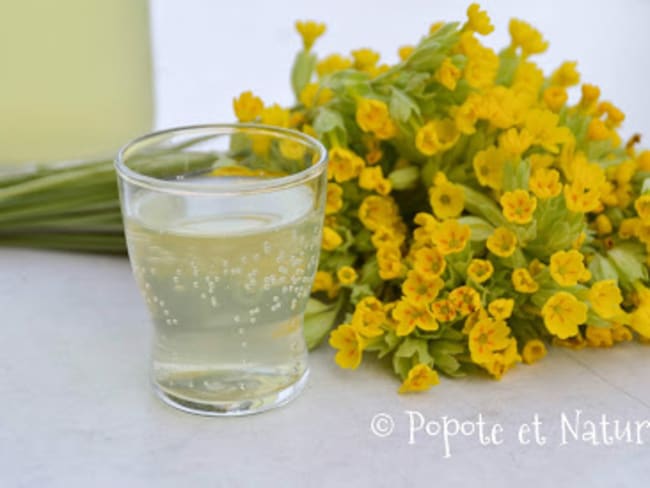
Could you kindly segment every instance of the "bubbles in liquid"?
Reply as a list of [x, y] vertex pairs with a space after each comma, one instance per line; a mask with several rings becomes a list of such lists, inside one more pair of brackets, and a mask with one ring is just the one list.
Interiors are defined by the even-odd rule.
[[[300, 316], [307, 299], [298, 285], [303, 278], [310, 282], [316, 269], [319, 233], [312, 230], [320, 225], [320, 218], [313, 213], [313, 195], [308, 188], [294, 188], [285, 197], [249, 195], [250, 202], [236, 201], [207, 208], [204, 200], [200, 203], [181, 196], [150, 195], [135, 204], [136, 215], [125, 219], [131, 259], [137, 267], [149, 272], [136, 277], [151, 305], [156, 331], [154, 349], [154, 380], [165, 392], [197, 402], [257, 397], [279, 391], [298, 380], [306, 369], [306, 356]], [[252, 228], [250, 223], [256, 212], [264, 212], [258, 227]], [[170, 208], [174, 211], [160, 220], [160, 208]], [[245, 232], [233, 231], [240, 224], [247, 227]], [[316, 253], [304, 252], [313, 243]]]

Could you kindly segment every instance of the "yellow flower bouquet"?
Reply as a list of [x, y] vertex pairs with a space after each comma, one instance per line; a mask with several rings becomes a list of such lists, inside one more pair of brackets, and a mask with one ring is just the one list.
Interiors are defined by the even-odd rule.
[[[570, 102], [570, 91], [581, 82], [574, 62], [566, 62], [547, 77], [531, 57], [545, 51], [548, 44], [536, 29], [519, 19], [509, 22], [511, 44], [497, 53], [479, 40], [494, 29], [487, 14], [473, 3], [464, 23], [436, 23], [417, 45], [400, 47], [397, 65], [381, 64], [379, 54], [369, 49], [353, 50], [349, 56], [334, 54], [319, 59], [312, 48], [326, 27], [313, 21], [296, 23], [303, 42], [290, 75], [297, 102], [290, 108], [267, 104], [249, 91], [233, 100], [238, 120], [295, 128], [320, 139], [329, 149], [328, 185], [321, 257], [304, 326], [310, 348], [328, 338], [341, 368], [357, 368], [365, 354], [388, 360], [402, 382], [399, 392], [425, 390], [437, 383], [439, 372], [451, 377], [480, 372], [498, 379], [519, 362], [532, 363], [545, 356], [548, 344], [577, 348], [610, 346], [620, 341], [650, 340], [650, 291], [647, 287], [650, 240], [650, 151], [637, 151], [638, 136], [624, 143], [617, 132], [625, 115], [610, 102], [602, 101], [597, 85], [581, 84], [579, 100]], [[80, 167], [39, 169], [32, 173], [0, 178], [0, 243], [108, 252], [125, 251], [114, 174], [110, 161]], [[201, 169], [210, 162], [196, 160]]]
[[510, 21], [511, 44], [497, 54], [478, 39], [494, 30], [487, 13], [474, 3], [468, 8], [466, 23], [436, 23], [417, 45], [399, 48], [400, 62], [392, 66], [379, 63], [379, 54], [369, 49], [352, 50], [350, 57], [335, 54], [319, 59], [313, 51], [314, 41], [325, 32], [325, 26], [315, 22], [296, 23], [304, 44], [292, 69], [292, 84], [298, 103], [289, 109], [265, 104], [249, 91], [233, 100], [238, 119], [295, 128], [322, 140], [330, 150], [326, 216], [321, 258], [305, 326], [308, 341], [312, 347], [329, 334], [329, 343], [338, 350], [335, 361], [343, 368], [357, 368], [365, 354], [389, 359], [403, 383], [400, 392], [425, 390], [438, 382], [438, 372], [455, 377], [480, 370], [498, 379], [518, 362], [532, 363], [545, 356], [547, 343], [575, 348], [609, 346], [621, 341], [650, 339], [650, 290], [646, 288], [650, 225], [650, 152], [636, 152], [637, 136], [623, 145], [617, 131], [625, 115], [610, 102], [601, 101], [598, 86], [583, 83], [579, 100], [569, 104], [569, 90], [580, 81], [575, 62], [566, 62], [547, 77], [531, 58], [549, 46], [537, 30], [521, 20]]

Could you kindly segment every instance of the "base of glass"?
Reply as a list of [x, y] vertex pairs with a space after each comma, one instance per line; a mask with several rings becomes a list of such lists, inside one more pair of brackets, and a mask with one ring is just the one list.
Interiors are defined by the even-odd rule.
[[252, 399], [245, 399], [234, 401], [212, 401], [208, 402], [194, 401], [174, 395], [166, 391], [154, 382], [153, 387], [156, 394], [163, 402], [175, 408], [188, 413], [205, 416], [239, 416], [256, 414], [285, 405], [299, 395], [306, 385], [310, 369], [306, 369], [302, 376], [294, 383], [283, 389], [263, 397]]

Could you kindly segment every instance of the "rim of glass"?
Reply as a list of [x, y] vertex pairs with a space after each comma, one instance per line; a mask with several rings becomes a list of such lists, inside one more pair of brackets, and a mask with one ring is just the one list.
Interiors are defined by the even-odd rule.
[[[255, 193], [275, 191], [300, 184], [323, 172], [327, 163], [327, 150], [321, 142], [310, 136], [296, 130], [256, 123], [223, 123], [221, 124], [204, 124], [181, 126], [148, 133], [125, 144], [118, 152], [114, 162], [115, 169], [120, 177], [134, 184], [148, 189], [170, 193], [216, 194], [224, 195], [229, 194]], [[125, 162], [129, 158], [128, 153], [141, 145], [145, 148], [147, 142], [154, 139], [177, 134], [184, 134], [210, 132], [215, 136], [227, 136], [242, 130], [278, 138], [282, 137], [302, 143], [319, 154], [319, 159], [310, 166], [296, 173], [276, 178], [260, 179], [246, 183], [234, 184], [221, 182], [207, 183], [195, 183], [179, 180], [168, 180], [145, 175], [129, 168]]]

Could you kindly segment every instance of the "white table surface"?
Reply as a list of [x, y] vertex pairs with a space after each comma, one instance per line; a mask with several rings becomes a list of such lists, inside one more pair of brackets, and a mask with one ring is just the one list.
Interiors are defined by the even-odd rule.
[[[611, 350], [555, 351], [537, 366], [519, 366], [500, 382], [477, 379], [446, 380], [426, 394], [405, 396], [396, 394], [397, 381], [371, 361], [356, 372], [342, 371], [333, 363], [333, 350], [324, 346], [311, 355], [311, 378], [302, 396], [284, 408], [254, 416], [238, 418], [205, 418], [182, 413], [162, 404], [150, 391], [147, 374], [148, 327], [147, 314], [124, 258], [90, 256], [22, 250], [1, 250], [2, 348], [0, 355], [0, 486], [59, 487], [298, 486], [407, 486], [407, 481], [450, 487], [467, 486], [471, 479], [481, 479], [486, 486], [646, 487], [650, 474], [650, 429], [645, 429], [645, 445], [618, 443], [612, 446], [596, 446], [573, 440], [561, 447], [560, 414], [575, 415], [575, 408], [583, 411], [584, 418], [596, 421], [605, 413], [611, 420], [650, 420], [650, 348], [628, 344]], [[410, 445], [408, 410], [421, 412], [428, 421], [452, 416], [462, 422], [482, 414], [487, 425], [501, 423], [504, 429], [502, 445], [481, 446], [475, 437], [451, 437], [449, 458], [445, 458], [443, 440], [418, 431]], [[547, 445], [521, 445], [517, 438], [519, 424], [531, 421], [538, 412]], [[379, 412], [393, 416], [396, 428], [389, 437], [379, 438], [370, 431], [370, 420]]]
[[[598, 422], [602, 414], [621, 421], [650, 420], [650, 348], [631, 344], [609, 350], [553, 351], [540, 365], [518, 367], [500, 382], [478, 379], [448, 380], [424, 395], [397, 396], [398, 381], [371, 361], [355, 372], [340, 370], [333, 362], [333, 351], [325, 345], [311, 355], [311, 378], [303, 395], [284, 408], [256, 416], [230, 419], [203, 418], [182, 413], [162, 404], [150, 391], [147, 379], [149, 323], [125, 258], [0, 249], [0, 309], [3, 314], [0, 359], [0, 487], [26, 487], [331, 486], [466, 486], [479, 479], [484, 486], [641, 487], [650, 479], [650, 429], [645, 429], [645, 445], [618, 443], [612, 446], [596, 446], [573, 440], [561, 447], [560, 415], [582, 410], [584, 418]], [[461, 17], [466, 2], [303, 2], [230, 2], [153, 0], [153, 29], [155, 44], [159, 127], [230, 119], [230, 97], [247, 87], [269, 99], [290, 102], [287, 73], [298, 39], [290, 27], [294, 18], [317, 18], [327, 21], [331, 31], [318, 48], [325, 53], [354, 46], [375, 45], [392, 60], [395, 46], [417, 38], [432, 19]], [[628, 113], [627, 133], [650, 129], [650, 100], [647, 90], [650, 2], [632, 0], [617, 2], [485, 2], [501, 30], [493, 44], [504, 44], [506, 19], [513, 14], [534, 21], [553, 43], [542, 64], [553, 67], [566, 57], [580, 59], [581, 70]], [[487, 424], [503, 425], [503, 445], [481, 446], [475, 437], [452, 437], [448, 459], [441, 439], [418, 432], [410, 445], [408, 410], [419, 411], [429, 421], [446, 416], [466, 422], [482, 414]], [[517, 438], [518, 427], [538, 413], [547, 445], [522, 445]], [[371, 421], [378, 412], [393, 416], [395, 427], [392, 435], [380, 439], [369, 430]], [[625, 30], [625, 34], [605, 35], [608, 29]]]

